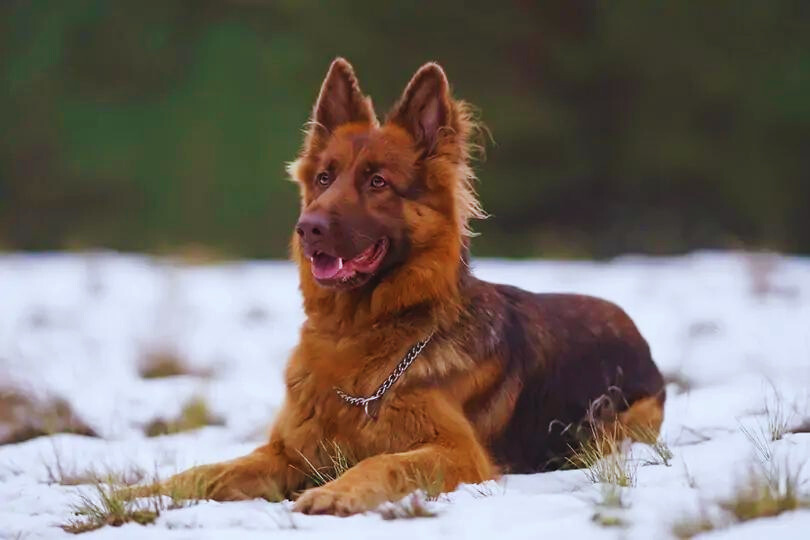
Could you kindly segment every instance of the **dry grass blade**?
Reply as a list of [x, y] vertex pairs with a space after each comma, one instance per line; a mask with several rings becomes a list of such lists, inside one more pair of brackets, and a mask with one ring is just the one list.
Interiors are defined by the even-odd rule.
[[785, 434], [789, 432], [789, 427], [792, 421], [792, 413], [785, 408], [784, 401], [782, 394], [772, 384], [772, 390], [773, 398], [769, 400], [766, 397], [765, 408], [767, 432], [771, 441], [777, 441], [782, 439]]
[[744, 425], [740, 424], [740, 430], [748, 440], [758, 455], [761, 462], [764, 463], [769, 462], [773, 456], [772, 442], [768, 437], [766, 432], [760, 427], [754, 428], [750, 428]]
[[506, 481], [504, 477], [496, 481], [491, 480], [478, 484], [469, 484], [464, 486], [464, 489], [470, 493], [476, 498], [483, 498], [506, 494]]

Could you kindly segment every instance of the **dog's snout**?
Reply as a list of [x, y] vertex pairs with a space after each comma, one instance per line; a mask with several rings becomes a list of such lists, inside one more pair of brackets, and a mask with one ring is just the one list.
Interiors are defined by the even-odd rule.
[[296, 226], [296, 233], [306, 242], [310, 242], [315, 240], [320, 237], [328, 235], [329, 231], [329, 219], [323, 214], [311, 212], [301, 216]]

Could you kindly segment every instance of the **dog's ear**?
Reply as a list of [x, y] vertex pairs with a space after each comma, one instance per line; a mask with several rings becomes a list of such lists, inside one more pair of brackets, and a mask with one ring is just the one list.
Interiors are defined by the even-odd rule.
[[322, 84], [320, 92], [313, 109], [310, 131], [311, 144], [318, 139], [326, 137], [341, 125], [355, 122], [376, 125], [376, 116], [370, 98], [363, 95], [351, 64], [343, 58], [336, 58], [332, 63]]
[[453, 107], [448, 80], [442, 68], [437, 63], [427, 63], [418, 70], [408, 84], [401, 98], [388, 117], [388, 121], [395, 123], [408, 130], [420, 148], [426, 153], [430, 153], [435, 147], [436, 142], [442, 130], [447, 128], [456, 129], [453, 125]]

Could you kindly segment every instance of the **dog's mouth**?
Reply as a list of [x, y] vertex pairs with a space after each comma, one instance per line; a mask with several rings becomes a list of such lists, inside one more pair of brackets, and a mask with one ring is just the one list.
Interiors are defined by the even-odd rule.
[[382, 238], [351, 259], [346, 259], [319, 251], [315, 251], [310, 257], [312, 275], [319, 282], [326, 285], [354, 285], [375, 273], [379, 267], [388, 251], [389, 243], [388, 238]]

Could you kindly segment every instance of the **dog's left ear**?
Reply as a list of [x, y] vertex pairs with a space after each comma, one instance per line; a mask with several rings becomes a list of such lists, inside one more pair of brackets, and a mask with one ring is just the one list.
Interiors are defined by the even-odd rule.
[[387, 121], [397, 124], [409, 131], [420, 149], [427, 154], [432, 152], [443, 129], [455, 129], [453, 122], [453, 109], [448, 80], [442, 68], [437, 63], [427, 63], [420, 68], [411, 79], [397, 104], [389, 115]]

